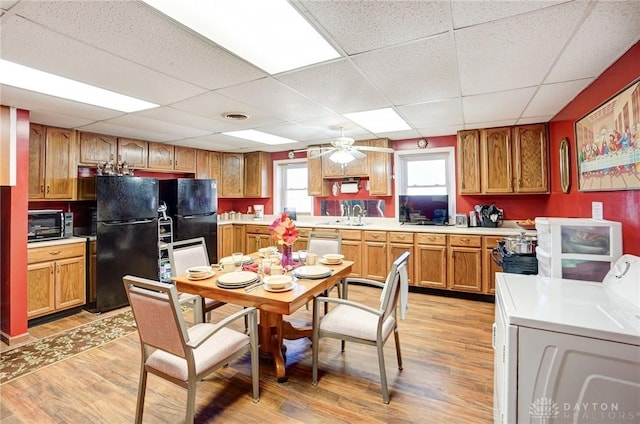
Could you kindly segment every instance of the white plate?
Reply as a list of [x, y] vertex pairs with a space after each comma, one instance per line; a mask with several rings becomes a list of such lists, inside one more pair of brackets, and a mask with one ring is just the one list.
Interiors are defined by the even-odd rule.
[[271, 275], [273, 276], [268, 276], [263, 279], [264, 285], [269, 287], [273, 289], [279, 289], [286, 286], [292, 282], [292, 277], [288, 275]]
[[318, 262], [322, 264], [329, 265], [337, 265], [342, 264], [343, 261], [341, 260], [337, 262], [330, 262], [324, 259], [325, 258], [320, 258]]
[[297, 284], [293, 282], [289, 282], [285, 287], [278, 289], [273, 289], [268, 286], [265, 284], [262, 286], [265, 291], [277, 293], [278, 292], [283, 292], [288, 291], [293, 289]]
[[313, 266], [303, 266], [295, 269], [294, 272], [296, 276], [303, 278], [322, 278], [332, 275], [332, 269], [324, 266], [319, 266], [315, 265]]
[[240, 285], [245, 284], [250, 281], [254, 280], [259, 277], [256, 273], [248, 271], [233, 271], [231, 272], [222, 274], [218, 277], [218, 281], [227, 286], [234, 285]]
[[187, 275], [187, 279], [192, 280], [201, 280], [206, 279], [211, 277], [216, 274], [213, 272], [209, 272], [201, 275], [199, 274], [193, 276], [191, 275]]
[[[219, 260], [219, 263], [233, 263], [233, 259], [232, 256], [226, 256], [228, 257], [224, 257]], [[245, 255], [243, 257], [243, 264], [248, 264], [252, 262], [253, 262], [253, 258], [249, 256]]]
[[188, 274], [192, 274], [207, 273], [212, 271], [211, 267], [209, 266], [195, 266], [187, 269], [186, 271]]

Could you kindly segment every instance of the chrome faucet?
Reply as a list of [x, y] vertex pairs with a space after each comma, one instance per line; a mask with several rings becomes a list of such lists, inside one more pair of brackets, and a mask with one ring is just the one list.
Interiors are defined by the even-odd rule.
[[356, 211], [356, 207], [359, 208], [359, 213], [357, 216], [357, 222], [358, 224], [362, 223], [363, 212], [363, 208], [358, 204], [355, 204], [352, 209], [352, 213], [355, 219], [356, 215], [355, 213]]

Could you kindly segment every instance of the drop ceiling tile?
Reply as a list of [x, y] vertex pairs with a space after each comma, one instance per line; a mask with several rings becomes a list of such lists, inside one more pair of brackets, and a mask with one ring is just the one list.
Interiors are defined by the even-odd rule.
[[216, 89], [259, 78], [265, 75], [263, 71], [229, 53], [210, 41], [185, 28], [141, 2], [101, 1], [63, 2], [28, 2], [19, 13], [29, 19], [68, 37], [161, 73], [192, 84], [209, 89]]
[[229, 128], [235, 128], [222, 120], [222, 118], [218, 119], [213, 119], [189, 113], [169, 106], [159, 107], [138, 112], [135, 113], [134, 116], [140, 116], [171, 123], [191, 128], [195, 128], [212, 132], [221, 132], [229, 130]]
[[433, 127], [440, 127], [452, 125], [459, 125], [463, 124], [461, 99], [459, 98], [431, 102], [401, 106], [397, 108], [400, 115], [414, 128], [423, 129]]
[[56, 33], [17, 16], [13, 16], [3, 22], [0, 38], [2, 57], [4, 59], [103, 88], [159, 104], [165, 104], [200, 94], [206, 90], [129, 61]]
[[465, 124], [464, 127], [465, 130], [475, 129], [492, 128], [497, 127], [512, 126], [517, 123], [517, 119], [507, 119], [503, 120], [497, 120], [485, 121], [477, 122], [469, 124]]
[[313, 19], [319, 21], [323, 29], [350, 55], [419, 39], [447, 31], [450, 27], [450, 15], [448, 3], [443, 1], [399, 1], [377, 0], [375, 1], [302, 1], [303, 6], [308, 10]]
[[300, 124], [292, 122], [283, 123], [260, 127], [258, 129], [267, 133], [291, 139], [300, 142], [306, 142], [318, 140], [324, 137], [322, 133]]
[[120, 137], [136, 139], [148, 141], [165, 142], [171, 141], [175, 138], [165, 133], [155, 131], [152, 129], [142, 129], [119, 125], [108, 122], [97, 122], [76, 128], [82, 130], [102, 134], [108, 134]]
[[132, 114], [128, 114], [105, 121], [107, 123], [141, 130], [152, 129], [154, 133], [159, 132], [163, 134], [162, 138], [158, 140], [152, 139], [148, 141], [164, 141], [168, 139], [174, 139], [201, 136], [210, 133], [210, 131], [189, 127], [174, 124], [170, 122], [139, 116]]
[[518, 125], [536, 124], [549, 122], [553, 117], [553, 115], [544, 115], [542, 116], [522, 117], [517, 120], [515, 124]]
[[[556, 82], [596, 77], [616, 60], [629, 48], [640, 39], [640, 1], [606, 1], [604, 2], [597, 2], [586, 19], [568, 45], [544, 82]], [[598, 28], [609, 28], [609, 30], [598, 30]]]
[[65, 128], [75, 128], [90, 124], [95, 121], [80, 118], [62, 113], [54, 113], [46, 111], [31, 110], [29, 114], [29, 122], [34, 123]]
[[394, 105], [399, 105], [451, 98], [460, 95], [459, 79], [456, 67], [455, 46], [451, 34], [444, 34], [421, 41], [387, 49], [366, 53], [353, 57], [354, 62], [382, 93], [388, 97]]
[[591, 78], [554, 84], [546, 84], [540, 87], [523, 113], [522, 117], [529, 117], [554, 115], [567, 105], [570, 99], [574, 98], [594, 80]]
[[568, 0], [547, 1], [539, 0], [529, 1], [519, 0], [517, 1], [454, 1], [450, 2], [451, 6], [453, 23], [455, 29], [461, 28], [493, 21], [514, 16], [564, 3]]
[[570, 3], [511, 18], [466, 28], [455, 32], [455, 38], [460, 74], [461, 87], [463, 96], [498, 91], [537, 85], [541, 83], [555, 61], [584, 12], [584, 3]]
[[272, 78], [266, 78], [224, 89], [216, 90], [217, 93], [244, 103], [252, 105], [284, 120], [297, 120], [313, 118], [313, 117], [326, 115], [328, 111], [326, 108], [296, 92], [280, 82]]
[[277, 75], [277, 79], [303, 95], [317, 102], [325, 105], [334, 111], [339, 113], [360, 112], [358, 111], [377, 109], [391, 106], [389, 101], [375, 88], [349, 60], [344, 59], [338, 61], [327, 63], [285, 74]]
[[421, 137], [418, 131], [414, 129], [409, 129], [411, 130], [396, 131], [381, 133], [376, 133], [374, 138], [388, 138], [392, 140], [403, 139], [408, 139], [412, 138]]
[[526, 106], [535, 92], [535, 88], [524, 88], [510, 91], [463, 97], [462, 101], [465, 124], [474, 124], [480, 122], [489, 122], [503, 120], [514, 120], [520, 117]]
[[257, 143], [252, 142], [218, 134], [208, 135], [200, 137], [196, 137], [188, 139], [172, 141], [179, 145], [196, 148], [215, 151], [237, 152], [254, 148]]
[[455, 134], [459, 131], [464, 129], [464, 125], [460, 124], [459, 125], [441, 126], [425, 128], [419, 128], [418, 131], [421, 137], [428, 137], [443, 136]]

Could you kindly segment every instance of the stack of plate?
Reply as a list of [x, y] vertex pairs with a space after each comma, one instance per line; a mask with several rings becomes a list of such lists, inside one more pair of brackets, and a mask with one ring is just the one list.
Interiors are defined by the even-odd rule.
[[256, 273], [248, 271], [235, 271], [230, 273], [221, 274], [216, 282], [217, 286], [221, 288], [230, 289], [234, 289], [243, 288], [258, 282], [260, 281], [260, 277]]
[[302, 266], [294, 270], [295, 277], [306, 279], [319, 279], [329, 277], [332, 273], [332, 269], [324, 266]]
[[[253, 258], [251, 256], [245, 255], [243, 257], [242, 264], [245, 265], [249, 264], [253, 262]], [[226, 256], [228, 257], [224, 257], [219, 260], [219, 263], [232, 263], [234, 262], [232, 257], [230, 256]]]
[[340, 254], [325, 254], [321, 260], [319, 261], [322, 263], [330, 265], [334, 265], [341, 264], [344, 257], [344, 255]]
[[214, 275], [213, 269], [209, 266], [198, 266], [194, 267], [191, 267], [186, 270], [187, 278], [191, 280], [199, 280], [208, 278]]

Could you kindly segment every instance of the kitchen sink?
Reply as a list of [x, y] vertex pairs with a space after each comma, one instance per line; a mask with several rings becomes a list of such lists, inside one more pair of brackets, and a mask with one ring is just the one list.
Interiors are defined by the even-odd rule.
[[312, 225], [319, 225], [340, 226], [363, 226], [368, 225], [364, 222], [360, 222], [360, 223], [354, 221], [350, 221], [338, 219], [334, 219], [334, 220], [319, 222]]

